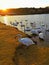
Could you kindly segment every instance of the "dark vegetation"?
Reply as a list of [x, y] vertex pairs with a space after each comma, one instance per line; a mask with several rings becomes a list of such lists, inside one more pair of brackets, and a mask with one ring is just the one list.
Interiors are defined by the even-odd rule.
[[11, 9], [7, 9], [6, 11], [0, 10], [0, 15], [26, 15], [39, 14], [48, 14], [49, 12], [49, 7], [44, 7], [46, 8], [23, 8]]

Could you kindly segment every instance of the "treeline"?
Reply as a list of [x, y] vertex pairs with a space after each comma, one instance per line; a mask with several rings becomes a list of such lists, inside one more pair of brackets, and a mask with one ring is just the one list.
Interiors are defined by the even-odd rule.
[[49, 7], [44, 7], [46, 8], [24, 8], [12, 9], [7, 9], [6, 11], [0, 10], [0, 15], [28, 15], [32, 14], [30, 15], [35, 14], [48, 14], [49, 12]]

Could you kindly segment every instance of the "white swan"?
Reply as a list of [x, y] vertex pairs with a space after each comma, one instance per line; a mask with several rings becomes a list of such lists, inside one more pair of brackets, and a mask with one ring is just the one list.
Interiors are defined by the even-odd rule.
[[39, 33], [39, 38], [44, 40], [44, 35], [41, 31], [41, 33]]
[[23, 44], [27, 46], [29, 46], [33, 44], [35, 44], [31, 39], [26, 37], [24, 38], [23, 39], [21, 34], [17, 34], [19, 35], [15, 35], [18, 37], [18, 41]]
[[38, 33], [37, 29], [33, 29], [32, 28], [31, 33], [34, 34], [38, 35]]

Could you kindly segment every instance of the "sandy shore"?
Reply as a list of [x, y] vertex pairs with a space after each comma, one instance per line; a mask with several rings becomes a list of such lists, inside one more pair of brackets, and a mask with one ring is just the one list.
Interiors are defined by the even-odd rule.
[[38, 41], [37, 45], [32, 45], [27, 48], [25, 48], [27, 47], [23, 45], [19, 47], [20, 42], [19, 42], [17, 38], [15, 40], [15, 36], [18, 34], [22, 34], [24, 38], [26, 36], [23, 32], [19, 31], [19, 30], [9, 26], [7, 26], [4, 24], [0, 23], [0, 65], [49, 65], [49, 47], [41, 45], [38, 44], [44, 44], [44, 42], [42, 41], [39, 42], [38, 37], [34, 40], [37, 40]]

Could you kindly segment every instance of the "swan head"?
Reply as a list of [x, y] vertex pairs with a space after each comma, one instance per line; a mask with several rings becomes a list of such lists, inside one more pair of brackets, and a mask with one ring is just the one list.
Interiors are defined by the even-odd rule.
[[18, 34], [14, 37], [16, 38], [17, 37], [19, 39], [23, 38], [22, 37], [22, 35], [20, 34]]

